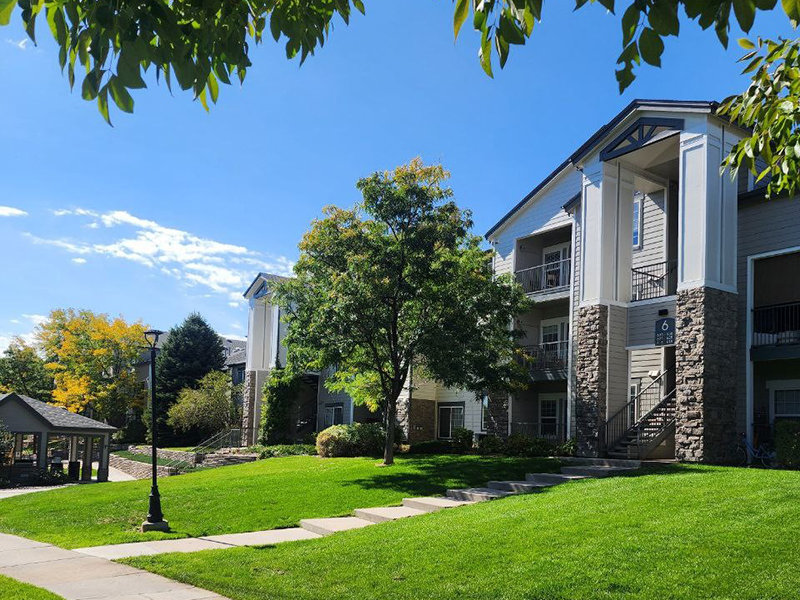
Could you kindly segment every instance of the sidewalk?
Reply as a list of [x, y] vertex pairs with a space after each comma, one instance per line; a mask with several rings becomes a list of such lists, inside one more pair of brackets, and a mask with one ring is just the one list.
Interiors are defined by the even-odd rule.
[[197, 600], [227, 600], [223, 596], [124, 565], [118, 564], [102, 558], [93, 557], [24, 538], [0, 533], [0, 574], [50, 591], [68, 600]]

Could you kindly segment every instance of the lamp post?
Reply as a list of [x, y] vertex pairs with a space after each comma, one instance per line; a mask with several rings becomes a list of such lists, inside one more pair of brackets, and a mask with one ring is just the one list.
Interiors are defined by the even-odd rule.
[[141, 526], [141, 532], [154, 531], [169, 531], [169, 525], [163, 518], [157, 481], [157, 448], [158, 438], [156, 404], [156, 370], [155, 363], [157, 348], [158, 337], [164, 333], [158, 330], [147, 330], [144, 335], [150, 349], [150, 385], [151, 407], [151, 418], [152, 484], [149, 499], [149, 509], [146, 519]]

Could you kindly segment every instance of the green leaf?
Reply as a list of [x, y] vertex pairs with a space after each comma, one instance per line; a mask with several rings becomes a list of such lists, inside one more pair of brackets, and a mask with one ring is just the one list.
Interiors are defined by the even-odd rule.
[[660, 58], [663, 52], [664, 48], [663, 42], [657, 33], [647, 26], [642, 32], [639, 39], [639, 49], [642, 59], [649, 64], [659, 67], [661, 66]]
[[219, 86], [216, 78], [212, 72], [208, 77], [207, 81], [207, 85], [212, 102], [216, 104], [219, 92]]
[[680, 27], [677, 8], [677, 4], [673, 4], [665, 2], [656, 2], [650, 8], [648, 15], [648, 21], [651, 27], [662, 36], [673, 35], [678, 36]]
[[456, 5], [454, 15], [454, 37], [457, 39], [459, 32], [469, 13], [469, 0], [456, 0]]
[[109, 110], [108, 103], [108, 85], [105, 85], [100, 91], [97, 96], [98, 108], [101, 114], [109, 125], [113, 126], [110, 120]]
[[147, 87], [141, 76], [140, 68], [140, 64], [135, 54], [134, 48], [130, 45], [126, 45], [121, 52], [117, 64], [117, 76], [122, 84], [129, 89], [138, 89]]
[[84, 100], [92, 100], [96, 98], [98, 94], [98, 87], [99, 77], [97, 71], [91, 71], [83, 78], [81, 95]]
[[754, 21], [756, 8], [753, 0], [733, 0], [733, 7], [736, 18], [741, 28], [744, 32], [748, 32], [751, 28]]
[[133, 99], [118, 77], [112, 76], [109, 80], [106, 86], [109, 90], [115, 103], [120, 110], [129, 113], [133, 113], [134, 103]]
[[781, 0], [784, 11], [789, 18], [793, 23], [795, 27], [799, 21], [800, 23], [800, 0]]
[[17, 4], [16, 0], [0, 0], [0, 25], [8, 25], [10, 21], [11, 15], [13, 11]]
[[623, 35], [623, 46], [627, 46], [633, 38], [638, 27], [641, 13], [635, 2], [627, 8], [621, 20]]
[[491, 38], [487, 30], [484, 30], [481, 41], [481, 46], [479, 50], [479, 57], [480, 63], [484, 71], [489, 77], [493, 77], [491, 62]]
[[209, 112], [209, 107], [207, 101], [206, 89], [204, 88], [203, 88], [200, 93], [197, 97], [200, 101], [202, 105], [206, 112]]
[[738, 43], [742, 48], [747, 50], [751, 50], [755, 48], [755, 44], [753, 42], [746, 38], [739, 38]]

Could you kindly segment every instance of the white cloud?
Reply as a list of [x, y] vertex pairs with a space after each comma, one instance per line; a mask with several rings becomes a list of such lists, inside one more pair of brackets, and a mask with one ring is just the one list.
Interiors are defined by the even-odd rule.
[[[13, 340], [15, 338], [19, 338], [28, 345], [33, 345], [36, 340], [35, 332], [34, 328], [47, 320], [48, 316], [37, 314], [22, 314], [21, 317], [31, 325], [32, 329], [25, 333], [16, 333], [5, 331], [0, 332], [0, 352], [4, 352]], [[21, 324], [22, 320], [14, 318], [9, 320], [13, 324]]]
[[23, 51], [27, 49], [27, 44], [29, 40], [28, 38], [24, 38], [18, 41], [11, 39], [6, 39], [6, 43], [10, 44]]
[[48, 316], [44, 315], [36, 314], [23, 314], [22, 316], [29, 321], [35, 326], [40, 325], [48, 320]]
[[221, 338], [222, 337], [229, 340], [242, 341], [246, 341], [246, 336], [242, 336], [241, 334], [227, 333], [229, 334], [221, 334]]
[[79, 265], [86, 264], [87, 260], [84, 258], [78, 257], [72, 259], [72, 262]]
[[[236, 308], [243, 303], [241, 294], [259, 270], [287, 275], [291, 273], [293, 262], [284, 256], [267, 256], [243, 246], [200, 237], [187, 231], [164, 226], [154, 221], [142, 218], [123, 211], [100, 212], [82, 208], [53, 210], [53, 215], [60, 217], [78, 217], [88, 220], [87, 227], [93, 230], [117, 230], [121, 234], [109, 243], [94, 242], [86, 239], [64, 238], [45, 239], [29, 233], [25, 234], [32, 243], [52, 246], [80, 256], [99, 255], [136, 263], [145, 267], [155, 269], [190, 286], [204, 287], [211, 292], [227, 296], [229, 305]], [[86, 259], [74, 258], [75, 263]]]
[[19, 217], [26, 216], [29, 214], [25, 211], [14, 207], [6, 206], [0, 206], [0, 217]]

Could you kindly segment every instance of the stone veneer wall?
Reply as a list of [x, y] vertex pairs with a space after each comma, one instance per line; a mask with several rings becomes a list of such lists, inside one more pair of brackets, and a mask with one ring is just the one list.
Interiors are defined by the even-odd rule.
[[678, 291], [676, 314], [676, 416], [675, 455], [678, 460], [694, 462], [724, 462], [728, 459], [736, 438], [735, 420], [737, 371], [735, 358], [737, 349], [737, 294], [706, 287]]
[[609, 308], [605, 305], [595, 305], [580, 308], [578, 313], [577, 352], [575, 367], [576, 375], [575, 420], [575, 432], [577, 444], [577, 452], [578, 456], [599, 457], [603, 449], [601, 436], [606, 417], [607, 395], [608, 313]]
[[[151, 464], [141, 462], [121, 457], [112, 453], [109, 457], [109, 464], [110, 466], [126, 473], [137, 479], [145, 479], [150, 477], [152, 473], [152, 469]], [[176, 468], [158, 465], [157, 469], [159, 477], [170, 476], [179, 474]]]
[[407, 396], [398, 398], [396, 405], [396, 420], [398, 427], [402, 430], [404, 439], [410, 441], [411, 427], [411, 399]]
[[[163, 449], [159, 448], [157, 451], [157, 455], [160, 459], [172, 461], [178, 461], [194, 464], [202, 463], [202, 457], [196, 453], [185, 451]], [[150, 457], [152, 451], [151, 446], [147, 445], [131, 445], [126, 449], [132, 453]]]
[[255, 444], [254, 433], [257, 429], [258, 424], [254, 422], [254, 417], [257, 399], [257, 373], [253, 370], [247, 370], [245, 374], [242, 393], [242, 428], [244, 432], [242, 444], [246, 446]]
[[509, 404], [510, 400], [508, 392], [502, 391], [493, 391], [488, 393], [488, 422], [486, 425], [487, 435], [495, 435], [502, 438], [507, 438], [509, 429]]

